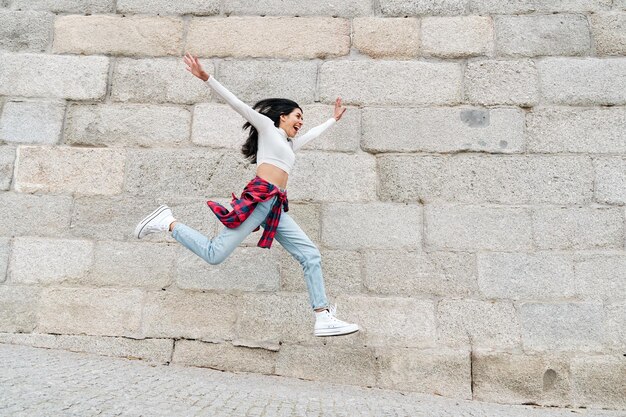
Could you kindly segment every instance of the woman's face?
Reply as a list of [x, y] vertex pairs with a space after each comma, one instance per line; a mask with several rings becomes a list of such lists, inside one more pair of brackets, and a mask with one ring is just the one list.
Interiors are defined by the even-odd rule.
[[283, 129], [287, 133], [288, 137], [295, 137], [296, 135], [302, 127], [304, 122], [303, 119], [303, 114], [301, 109], [295, 108], [290, 114], [286, 115], [281, 115], [280, 120], [279, 127]]

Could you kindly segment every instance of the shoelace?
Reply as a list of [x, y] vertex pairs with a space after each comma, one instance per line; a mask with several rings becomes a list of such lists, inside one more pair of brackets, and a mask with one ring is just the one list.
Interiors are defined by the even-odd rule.
[[333, 321], [341, 321], [335, 317], [337, 309], [337, 304], [334, 305], [329, 305], [328, 310], [328, 315], [330, 320]]
[[335, 305], [330, 305], [329, 312], [333, 317], [336, 315], [337, 308], [337, 304], [333, 304]]
[[337, 309], [337, 304], [335, 304], [329, 306], [329, 313], [331, 321], [339, 322], [340, 320], [335, 317]]

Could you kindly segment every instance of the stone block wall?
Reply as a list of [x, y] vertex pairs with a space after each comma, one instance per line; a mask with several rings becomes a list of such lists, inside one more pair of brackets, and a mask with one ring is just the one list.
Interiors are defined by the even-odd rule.
[[[622, 0], [347, 0], [343, 1], [217, 0], [166, 1], [162, 0], [2, 0], [0, 8], [0, 341], [239, 371], [249, 371], [503, 403], [626, 409], [626, 2]], [[243, 120], [184, 69], [183, 52], [198, 54], [207, 70], [249, 105], [264, 97], [288, 97], [302, 104], [307, 129], [331, 116], [333, 99], [341, 95], [349, 111], [332, 130], [300, 151], [289, 185], [292, 215], [321, 249], [327, 291], [341, 318], [359, 323], [363, 331], [347, 337], [324, 339], [312, 337], [313, 319], [300, 266], [277, 244], [270, 252], [254, 247], [260, 235], [252, 235], [223, 265], [209, 266], [166, 236], [132, 239], [134, 225], [159, 203], [168, 203], [180, 220], [213, 236], [221, 227], [205, 205], [207, 198], [224, 202], [255, 174], [239, 153]]]

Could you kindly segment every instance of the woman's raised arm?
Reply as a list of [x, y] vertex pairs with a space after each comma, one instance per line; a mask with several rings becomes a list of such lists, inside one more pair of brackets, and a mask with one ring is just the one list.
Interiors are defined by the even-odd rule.
[[340, 120], [347, 109], [341, 105], [341, 98], [337, 98], [335, 102], [334, 116], [332, 117], [322, 124], [315, 127], [311, 129], [301, 136], [295, 138], [293, 142], [293, 148], [294, 152], [299, 149], [307, 143], [319, 136], [326, 130]]
[[207, 73], [203, 69], [197, 58], [188, 53], [184, 56], [184, 61], [187, 66], [186, 70], [190, 72], [195, 76], [206, 82], [219, 96], [258, 130], [261, 130], [270, 126], [274, 126], [272, 120], [256, 111], [239, 99], [232, 93]]

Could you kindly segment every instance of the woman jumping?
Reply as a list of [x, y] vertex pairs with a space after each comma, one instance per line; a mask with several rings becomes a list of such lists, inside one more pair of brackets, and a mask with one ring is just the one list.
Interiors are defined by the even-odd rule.
[[251, 163], [257, 164], [256, 176], [245, 187], [239, 199], [234, 198], [231, 203], [233, 210], [229, 211], [216, 202], [208, 201], [209, 207], [225, 226], [215, 238], [210, 239], [199, 232], [177, 221], [169, 207], [162, 205], [140, 222], [135, 229], [135, 237], [140, 238], [152, 233], [170, 231], [177, 241], [210, 264], [218, 264], [224, 261], [247, 236], [260, 227], [265, 228], [257, 246], [270, 249], [274, 238], [302, 265], [307, 285], [310, 303], [315, 315], [314, 336], [334, 336], [350, 334], [359, 331], [358, 325], [345, 322], [335, 318], [336, 307], [329, 304], [326, 297], [321, 267], [321, 256], [319, 250], [289, 215], [286, 189], [289, 173], [295, 162], [295, 151], [321, 134], [341, 118], [347, 108], [341, 106], [341, 99], [336, 99], [334, 117], [297, 138], [297, 134], [303, 125], [303, 112], [297, 103], [287, 99], [272, 98], [259, 101], [251, 108], [236, 97], [212, 77], [204, 71], [197, 58], [187, 53], [184, 58], [188, 71], [205, 82], [237, 112], [247, 120], [243, 127], [249, 131], [247, 140], [242, 147], [242, 152]]

